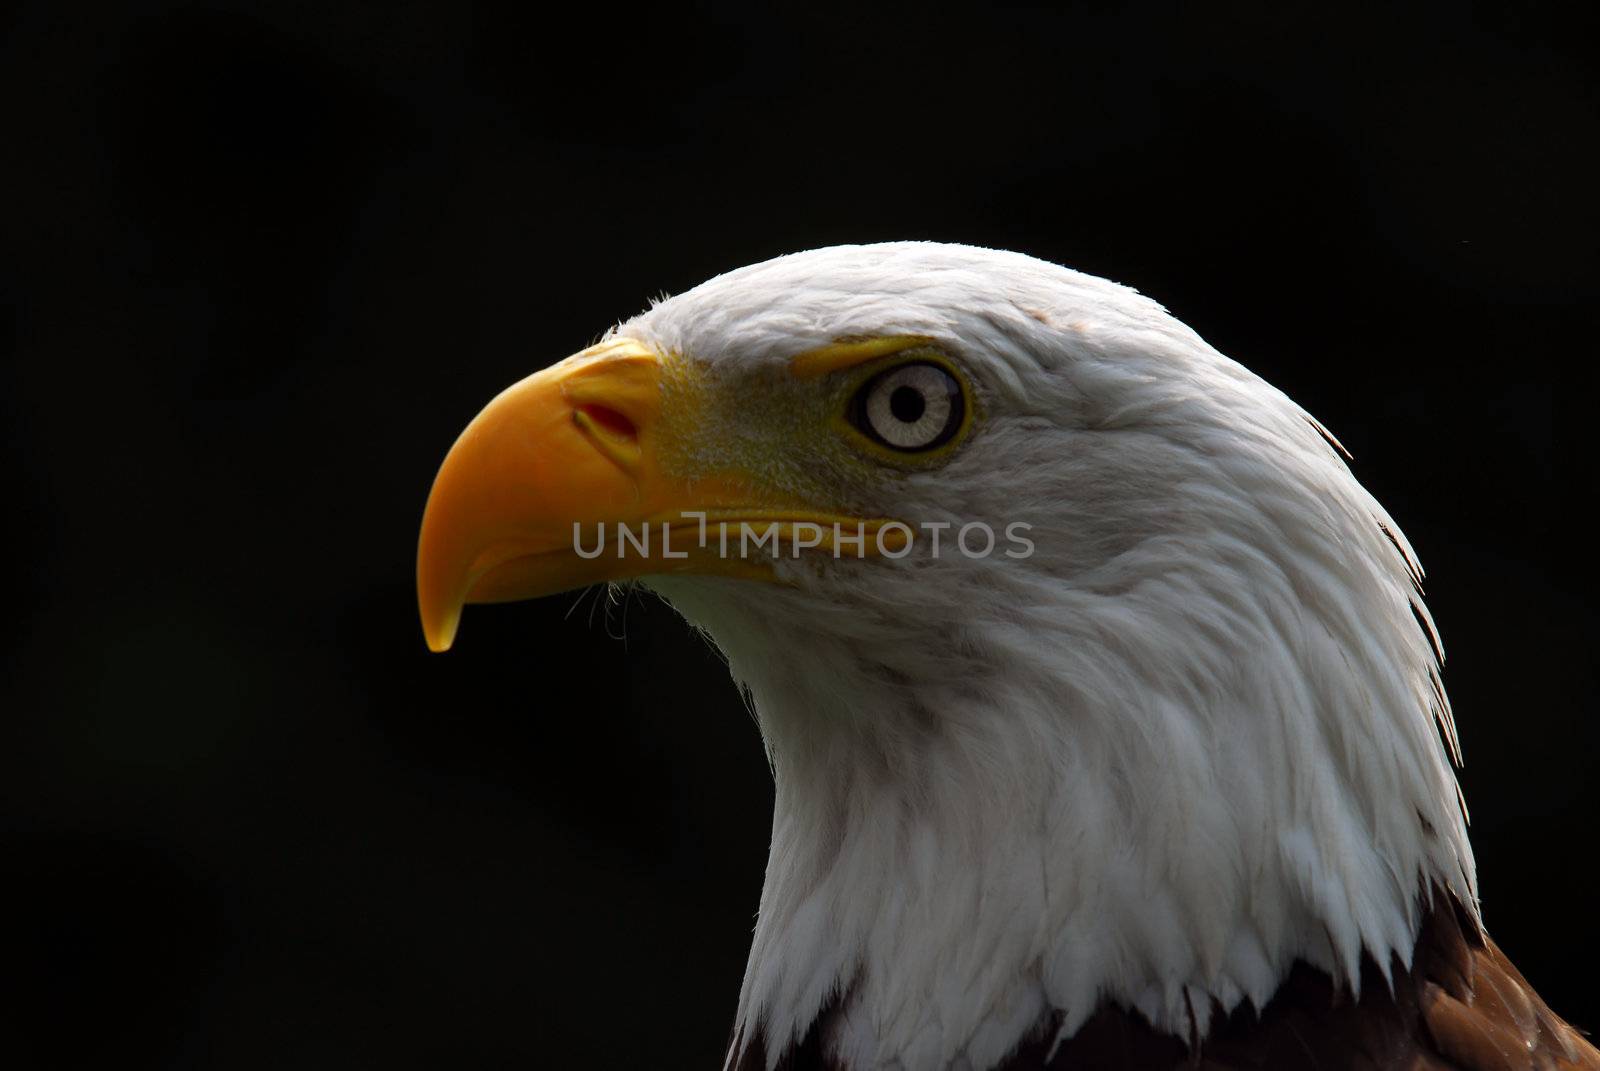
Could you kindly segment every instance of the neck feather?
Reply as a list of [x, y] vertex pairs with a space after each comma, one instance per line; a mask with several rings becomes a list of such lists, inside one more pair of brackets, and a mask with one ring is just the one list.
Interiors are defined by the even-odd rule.
[[1138, 1010], [1156, 1029], [1187, 1038], [1205, 1034], [1213, 1008], [1263, 1007], [1299, 961], [1359, 992], [1362, 960], [1409, 963], [1424, 907], [1417, 890], [1440, 886], [1468, 906], [1477, 904], [1472, 857], [1446, 742], [1449, 724], [1432, 643], [1413, 615], [1413, 583], [1404, 554], [1375, 525], [1352, 570], [1350, 538], [1323, 548], [1299, 540], [1295, 571], [1263, 569], [1245, 547], [1196, 565], [1187, 545], [1150, 540], [1130, 552], [1149, 560], [1064, 579], [999, 567], [981, 583], [1003, 594], [964, 622], [947, 621], [950, 587], [908, 562], [892, 598], [845, 607], [798, 587], [750, 596], [738, 582], [664, 581], [656, 586], [720, 645], [759, 718], [777, 786], [768, 872], [739, 1007], [738, 1037], [763, 1036], [771, 1065], [805, 1034], [825, 1006], [839, 1007], [825, 1044], [844, 1066], [994, 1066], [1045, 1021], [1067, 1039], [1104, 1003]]

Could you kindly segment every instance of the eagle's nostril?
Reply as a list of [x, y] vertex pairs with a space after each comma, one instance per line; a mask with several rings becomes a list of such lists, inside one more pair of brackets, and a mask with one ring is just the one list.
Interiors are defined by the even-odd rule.
[[634, 422], [621, 412], [607, 406], [593, 403], [585, 403], [577, 407], [577, 411], [590, 420], [595, 426], [614, 437], [637, 442], [638, 430]]

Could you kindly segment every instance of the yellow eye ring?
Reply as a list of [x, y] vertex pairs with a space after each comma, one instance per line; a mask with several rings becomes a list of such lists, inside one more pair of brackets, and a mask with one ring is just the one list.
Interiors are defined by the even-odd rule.
[[939, 350], [924, 346], [895, 353], [892, 358], [865, 364], [851, 379], [841, 421], [854, 441], [872, 455], [896, 465], [923, 467], [946, 458], [964, 439], [974, 419], [971, 389], [955, 364]]

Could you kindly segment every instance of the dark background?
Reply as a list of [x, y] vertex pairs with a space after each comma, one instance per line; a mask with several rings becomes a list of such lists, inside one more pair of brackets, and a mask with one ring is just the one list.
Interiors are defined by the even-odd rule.
[[1488, 922], [1558, 1011], [1600, 1027], [1592, 835], [1597, 744], [1593, 541], [1597, 85], [1578, 4], [1429, 6], [1373, 17], [1205, 4], [834, 13], [594, 5], [306, 3], [32, 7], [1, 16], [3, 408], [6, 557], [0, 868], [10, 904], [0, 918], [0, 1043], [8, 1066], [331, 1067], [624, 1066], [642, 1050], [712, 1067], [727, 1036], [763, 870], [771, 791], [758, 738], [716, 659], [657, 603], [605, 609], [570, 597], [470, 612], [457, 651], [426, 654], [411, 593], [416, 530], [433, 471], [458, 430], [499, 387], [583, 346], [653, 296], [769, 255], [837, 242], [919, 237], [1008, 246], [1136, 285], [1325, 419], [1420, 550], [1447, 645]]

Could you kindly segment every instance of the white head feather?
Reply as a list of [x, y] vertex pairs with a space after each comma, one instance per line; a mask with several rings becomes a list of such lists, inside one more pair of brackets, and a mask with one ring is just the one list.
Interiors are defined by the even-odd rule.
[[1067, 1037], [1105, 1000], [1140, 1010], [1159, 1030], [1203, 1033], [1212, 1005], [1264, 1004], [1299, 958], [1358, 988], [1361, 956], [1409, 962], [1424, 893], [1436, 883], [1476, 910], [1475, 870], [1451, 762], [1454, 734], [1414, 555], [1385, 511], [1356, 481], [1314, 418], [1134, 290], [1012, 253], [920, 242], [820, 249], [734, 271], [660, 304], [617, 330], [724, 370], [769, 366], [845, 336], [930, 336], [970, 375], [983, 414], [969, 441], [936, 471], [885, 472], [876, 509], [904, 520], [1033, 524], [1030, 559], [914, 554], [902, 561], [833, 562], [824, 573], [796, 570], [789, 588], [696, 577], [649, 581], [719, 645], [753, 702], [777, 780], [771, 857], [738, 1013], [741, 1033], [762, 1029], [773, 1061], [837, 992], [846, 1012], [828, 1044], [852, 1066], [993, 1066], [1051, 1011]]

